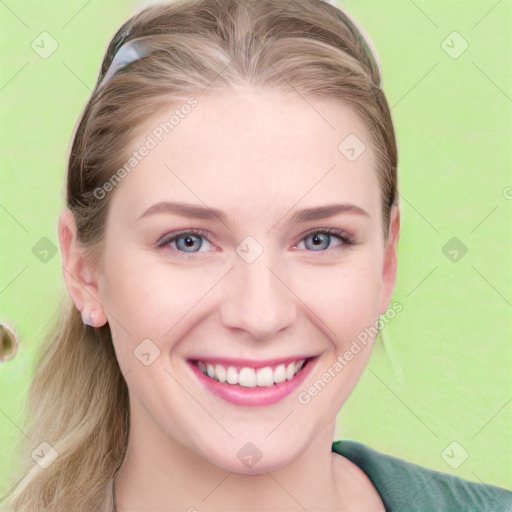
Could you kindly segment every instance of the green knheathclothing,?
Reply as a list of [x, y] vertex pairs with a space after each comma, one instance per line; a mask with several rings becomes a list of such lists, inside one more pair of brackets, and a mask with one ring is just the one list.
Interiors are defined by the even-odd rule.
[[432, 470], [378, 451], [360, 442], [345, 440], [333, 442], [332, 450], [354, 463], [367, 475], [380, 495], [387, 512], [431, 512], [436, 511], [463, 512], [512, 512], [512, 492], [492, 485], [472, 482], [456, 476]]

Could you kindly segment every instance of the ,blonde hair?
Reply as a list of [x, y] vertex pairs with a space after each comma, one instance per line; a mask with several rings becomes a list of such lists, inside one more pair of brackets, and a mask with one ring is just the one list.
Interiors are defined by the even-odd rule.
[[[97, 83], [77, 126], [69, 155], [67, 185], [67, 206], [75, 215], [78, 238], [96, 262], [100, 260], [106, 217], [113, 192], [100, 199], [94, 194], [124, 163], [135, 132], [149, 116], [166, 106], [200, 94], [234, 91], [247, 86], [257, 89], [293, 90], [301, 95], [338, 99], [351, 106], [368, 129], [381, 191], [384, 232], [389, 226], [391, 208], [397, 201], [397, 147], [389, 108], [382, 88], [379, 68], [363, 36], [342, 10], [323, 0], [179, 0], [171, 3], [153, 5], [130, 18], [118, 31], [108, 46]], [[112, 481], [124, 457], [129, 431], [129, 404], [127, 387], [117, 362], [108, 324], [100, 328], [85, 326], [77, 309], [68, 297], [63, 305], [54, 330], [49, 334], [30, 388], [28, 437], [23, 444], [23, 453], [28, 465], [4, 505], [4, 510], [31, 511], [66, 511], [113, 510]], [[153, 52], [117, 72], [104, 87], [97, 89], [116, 53], [125, 42], [147, 36]], [[29, 456], [37, 448], [44, 451], [52, 448], [58, 456], [45, 470]]]

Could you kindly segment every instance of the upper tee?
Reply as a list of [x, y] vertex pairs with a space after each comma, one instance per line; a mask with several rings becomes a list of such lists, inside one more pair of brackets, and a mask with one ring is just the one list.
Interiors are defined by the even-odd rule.
[[359, 467], [370, 479], [380, 496], [385, 506], [386, 512], [424, 512], [428, 511], [471, 512], [512, 512], [512, 492], [502, 488], [487, 484], [474, 482], [452, 475], [426, 468], [393, 456], [379, 452], [372, 448], [359, 442], [347, 440], [333, 442], [332, 451], [342, 455]]

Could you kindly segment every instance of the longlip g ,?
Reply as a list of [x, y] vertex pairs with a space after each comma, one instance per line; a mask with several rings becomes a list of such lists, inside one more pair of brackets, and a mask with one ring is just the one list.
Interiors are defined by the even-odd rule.
[[243, 406], [266, 406], [274, 404], [283, 399], [295, 390], [304, 380], [312, 370], [317, 356], [298, 356], [285, 359], [267, 361], [251, 361], [247, 360], [211, 358], [207, 359], [189, 359], [188, 363], [199, 380], [209, 392], [233, 404]]

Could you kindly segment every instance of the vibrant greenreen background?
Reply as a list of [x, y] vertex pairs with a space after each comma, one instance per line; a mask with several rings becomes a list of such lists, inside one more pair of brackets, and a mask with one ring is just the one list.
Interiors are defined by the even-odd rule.
[[[437, 470], [512, 489], [512, 413], [511, 358], [512, 259], [511, 90], [511, 1], [439, 1], [426, 0], [345, 1], [341, 4], [371, 38], [382, 61], [384, 89], [392, 108], [400, 149], [400, 172], [403, 215], [399, 278], [395, 298], [405, 309], [384, 329], [386, 350], [378, 346], [359, 385], [340, 415], [340, 436], [365, 442], [377, 449]], [[1, 229], [0, 322], [11, 322], [22, 337], [17, 358], [0, 366], [0, 498], [6, 491], [15, 463], [10, 456], [12, 445], [23, 429], [24, 400], [43, 332], [54, 316], [58, 298], [64, 292], [59, 252], [43, 264], [31, 250], [45, 236], [58, 248], [56, 225], [61, 206], [66, 154], [75, 123], [92, 90], [107, 43], [124, 20], [132, 13], [133, 1], [16, 1], [0, 2], [0, 53], [1, 157], [0, 220]], [[44, 30], [58, 42], [58, 49], [45, 60], [30, 47]], [[452, 237], [457, 237], [469, 250], [458, 262], [452, 262], [441, 250]], [[461, 446], [444, 458], [456, 462], [463, 448], [470, 456], [455, 470], [440, 455], [453, 440]], [[463, 42], [449, 35], [456, 30], [470, 46], [457, 58], [450, 57], [442, 47], [458, 52]]]

